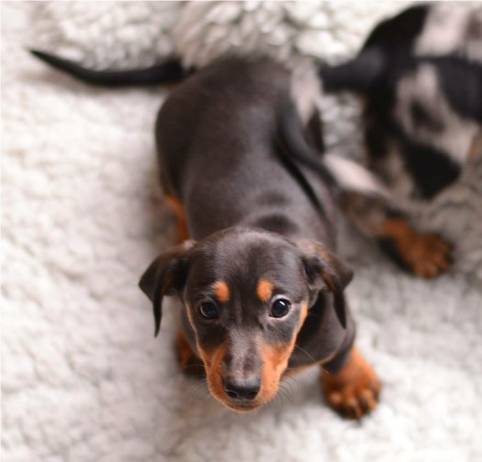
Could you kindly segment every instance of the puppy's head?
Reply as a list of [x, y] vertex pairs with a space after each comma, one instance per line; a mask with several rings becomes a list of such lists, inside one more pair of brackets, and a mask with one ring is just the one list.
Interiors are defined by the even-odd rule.
[[198, 243], [189, 241], [158, 257], [141, 277], [140, 286], [153, 303], [156, 335], [161, 321], [162, 300], [164, 295], [177, 295], [182, 301], [196, 338], [197, 353], [203, 361], [211, 394], [229, 408], [241, 411], [253, 409], [271, 400], [276, 394], [281, 376], [286, 368], [298, 334], [310, 307], [316, 300], [321, 290], [332, 292], [336, 311], [341, 324], [345, 325], [345, 311], [342, 292], [352, 275], [349, 270], [320, 244], [312, 241], [291, 242], [277, 235], [266, 232], [233, 228], [217, 233]]

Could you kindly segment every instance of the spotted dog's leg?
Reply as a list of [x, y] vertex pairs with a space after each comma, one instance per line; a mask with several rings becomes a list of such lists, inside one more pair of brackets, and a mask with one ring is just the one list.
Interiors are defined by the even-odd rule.
[[337, 373], [330, 373], [322, 369], [320, 377], [322, 390], [326, 400], [331, 407], [342, 416], [353, 419], [358, 419], [374, 410], [377, 404], [381, 388], [381, 384], [376, 374], [373, 369], [355, 347], [353, 347], [343, 367]]
[[415, 275], [425, 278], [433, 278], [447, 270], [452, 260], [452, 246], [439, 235], [432, 233], [420, 232], [411, 225], [406, 215], [388, 203], [387, 199], [367, 196], [360, 193], [347, 193], [343, 195], [342, 206], [348, 217], [362, 233], [375, 239], [383, 251], [396, 263], [403, 269]]
[[165, 199], [166, 203], [171, 210], [175, 216], [177, 220], [177, 242], [180, 243], [188, 239], [187, 225], [183, 206], [178, 199], [173, 196], [169, 195], [165, 195]]
[[195, 377], [204, 377], [205, 375], [204, 367], [202, 361], [195, 354], [192, 350], [187, 341], [184, 334], [179, 330], [176, 335], [175, 346], [177, 357], [181, 370], [187, 375]]
[[432, 278], [441, 274], [447, 270], [452, 260], [452, 245], [447, 242], [439, 235], [432, 233], [423, 233], [414, 229], [404, 217], [387, 217], [382, 224], [380, 235], [378, 241], [382, 249], [395, 261], [404, 269], [422, 278]]

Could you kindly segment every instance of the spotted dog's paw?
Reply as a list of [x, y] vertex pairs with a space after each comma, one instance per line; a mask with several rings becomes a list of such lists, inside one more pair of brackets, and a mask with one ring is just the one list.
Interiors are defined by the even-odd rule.
[[327, 373], [326, 371], [321, 371], [321, 383], [323, 392], [326, 400], [332, 409], [344, 417], [352, 419], [359, 419], [374, 410], [377, 405], [381, 387], [381, 384], [374, 370], [366, 361], [360, 353], [354, 348], [350, 354], [348, 361], [340, 371], [334, 374]]
[[452, 258], [452, 245], [447, 242], [441, 237], [435, 234], [429, 233], [415, 235], [412, 242], [411, 250], [405, 254], [406, 258], [407, 264], [414, 274], [424, 278], [433, 278], [446, 271], [450, 265]]
[[424, 278], [433, 278], [441, 274], [447, 270], [452, 261], [452, 256], [453, 246], [437, 234], [431, 233], [422, 233], [415, 230], [404, 219], [399, 218], [395, 219], [387, 219], [383, 226], [383, 236], [379, 241], [381, 246], [401, 267], [418, 276]]
[[177, 355], [178, 362], [181, 369], [186, 375], [193, 377], [205, 377], [205, 372], [204, 367], [202, 361], [195, 355], [182, 332], [178, 332], [176, 336], [175, 347]]

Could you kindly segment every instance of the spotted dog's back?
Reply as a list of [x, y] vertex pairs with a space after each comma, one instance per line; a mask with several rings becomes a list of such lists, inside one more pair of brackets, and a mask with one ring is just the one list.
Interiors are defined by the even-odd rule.
[[462, 166], [469, 157], [481, 153], [482, 113], [482, 5], [476, 3], [415, 5], [394, 17], [382, 22], [371, 32], [357, 57], [343, 65], [332, 67], [322, 66], [321, 73], [325, 89], [329, 91], [353, 91], [363, 97], [365, 138], [369, 164], [395, 192], [408, 196], [429, 199], [454, 182], [459, 176]]
[[[362, 117], [367, 156], [366, 163], [375, 176], [369, 183], [377, 188], [361, 187], [350, 180], [351, 189], [345, 191], [341, 203], [348, 215], [363, 233], [373, 237], [393, 260], [412, 273], [424, 277], [434, 277], [446, 270], [451, 260], [451, 247], [437, 234], [418, 232], [410, 222], [407, 205], [414, 200], [428, 200], [456, 182], [466, 161], [471, 157], [482, 153], [482, 5], [475, 3], [432, 3], [415, 5], [378, 24], [368, 36], [358, 55], [352, 60], [336, 66], [320, 65], [319, 72], [325, 92], [349, 91], [361, 97], [363, 112]], [[354, 176], [345, 168], [340, 168], [346, 177]]]

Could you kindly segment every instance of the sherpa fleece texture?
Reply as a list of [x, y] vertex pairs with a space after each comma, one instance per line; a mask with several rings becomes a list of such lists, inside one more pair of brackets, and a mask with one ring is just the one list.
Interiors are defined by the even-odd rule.
[[[91, 88], [45, 67], [26, 53], [24, 46], [33, 45], [75, 57], [92, 66], [121, 66], [148, 64], [175, 50], [189, 63], [205, 63], [227, 48], [258, 49], [286, 58], [295, 54], [314, 54], [333, 60], [352, 54], [375, 22], [384, 14], [404, 7], [401, 3], [371, 2], [180, 4], [165, 3], [57, 2], [42, 4], [2, 1], [2, 126], [3, 130], [2, 203], [2, 407], [3, 413], [2, 454], [5, 461], [100, 461], [104, 462], [163, 461], [341, 461], [346, 462], [471, 461], [482, 460], [482, 165], [480, 160], [469, 167], [463, 182], [420, 213], [420, 224], [445, 235], [456, 244], [455, 263], [449, 273], [433, 281], [417, 280], [394, 267], [368, 242], [346, 228], [340, 236], [340, 250], [355, 270], [356, 278], [347, 291], [358, 323], [358, 345], [378, 370], [385, 387], [377, 411], [360, 424], [340, 419], [323, 404], [315, 368], [287, 381], [277, 401], [253, 414], [237, 415], [223, 408], [208, 395], [204, 384], [190, 381], [179, 373], [173, 351], [173, 303], [167, 304], [160, 336], [154, 340], [151, 305], [137, 287], [139, 276], [154, 256], [173, 242], [175, 225], [158, 192], [153, 135], [154, 116], [167, 92], [162, 89], [107, 90]], [[328, 143], [343, 154], [360, 152], [355, 105], [351, 99], [324, 99]]]

